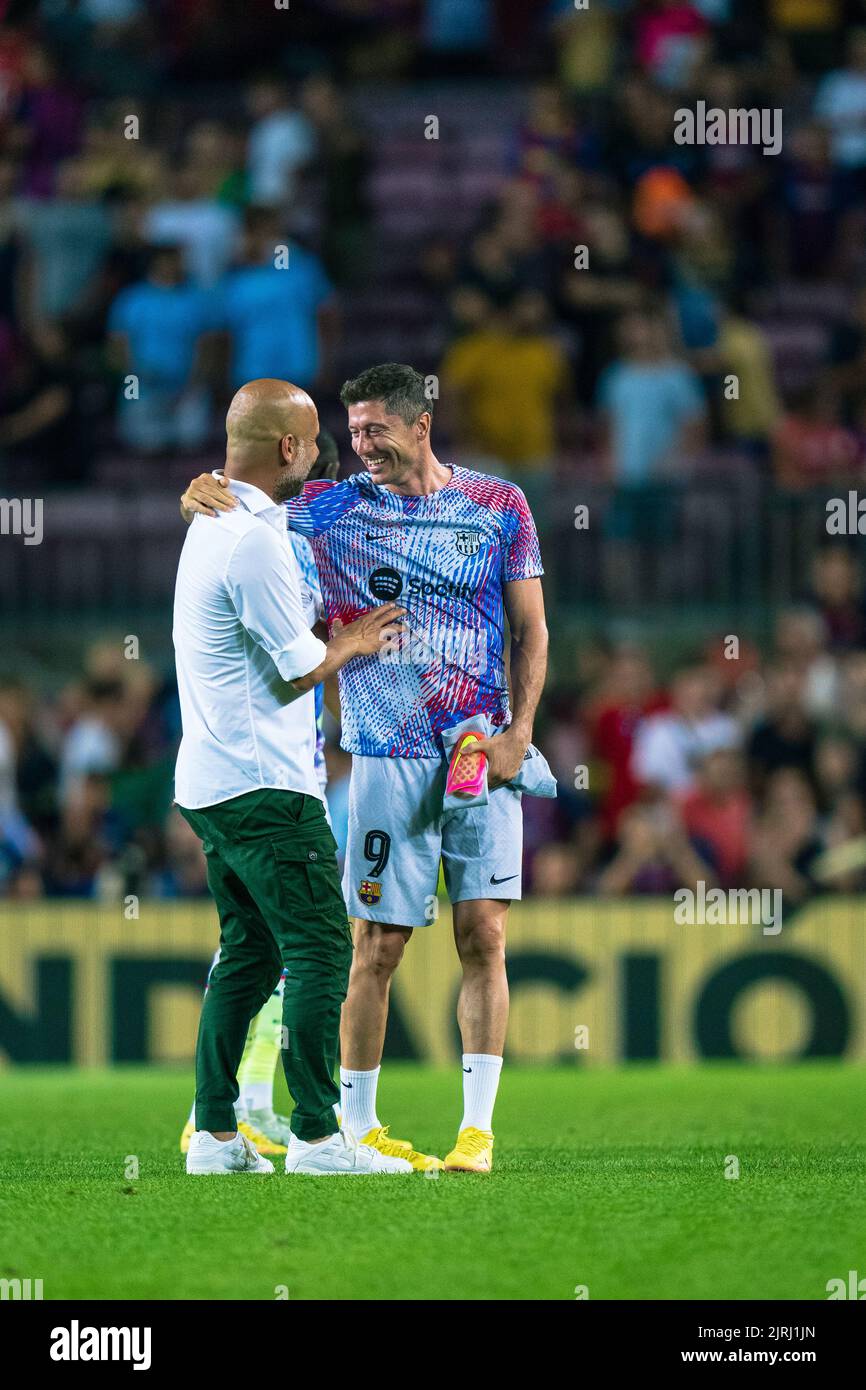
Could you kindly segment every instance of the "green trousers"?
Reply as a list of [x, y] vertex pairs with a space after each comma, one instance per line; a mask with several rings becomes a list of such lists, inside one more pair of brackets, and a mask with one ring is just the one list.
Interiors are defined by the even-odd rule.
[[203, 1006], [196, 1050], [196, 1127], [215, 1132], [235, 1130], [234, 1104], [238, 1097], [237, 1072], [250, 1022], [277, 986], [282, 970], [286, 969], [283, 1005], [282, 1057], [289, 1090], [296, 1104], [290, 1124], [298, 1138], [310, 1140], [332, 1133], [336, 1127], [333, 1107], [340, 1095], [334, 1080], [341, 1007], [347, 988], [353, 946], [336, 862], [336, 844], [318, 797], [264, 788], [200, 810], [179, 809], [201, 840], [208, 864], [208, 881], [220, 919], [220, 960], [211, 975]]

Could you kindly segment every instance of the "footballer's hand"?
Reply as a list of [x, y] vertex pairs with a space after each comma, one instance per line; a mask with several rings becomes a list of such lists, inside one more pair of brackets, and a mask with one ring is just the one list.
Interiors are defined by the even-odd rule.
[[484, 753], [488, 760], [488, 789], [492, 791], [510, 782], [518, 774], [530, 742], [507, 728], [503, 733], [487, 738], [479, 740], [472, 745], [471, 751]]
[[406, 626], [402, 619], [407, 610], [390, 601], [363, 613], [352, 622], [344, 626], [339, 619], [335, 619], [331, 626], [332, 635], [349, 641], [355, 649], [355, 655], [372, 655], [386, 649]]
[[210, 473], [203, 473], [192, 481], [181, 498], [181, 508], [185, 518], [189, 520], [197, 513], [214, 518], [219, 512], [231, 511], [237, 504], [237, 500], [229, 490], [227, 480], [223, 477], [215, 477]]

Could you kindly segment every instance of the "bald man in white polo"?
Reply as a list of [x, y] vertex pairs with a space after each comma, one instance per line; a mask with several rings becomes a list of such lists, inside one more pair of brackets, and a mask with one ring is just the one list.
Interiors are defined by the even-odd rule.
[[314, 761], [316, 734], [313, 688], [356, 656], [373, 654], [399, 626], [400, 609], [385, 603], [339, 631], [326, 646], [311, 632], [305, 619], [297, 564], [287, 537], [283, 502], [299, 491], [316, 457], [317, 411], [309, 395], [288, 383], [270, 379], [249, 383], [237, 393], [228, 412], [225, 474], [241, 504], [211, 523], [198, 516], [189, 528], [178, 567], [173, 630], [183, 730], [176, 771], [176, 802], [202, 841], [208, 863], [208, 880], [220, 917], [220, 959], [209, 980], [196, 1049], [196, 1129], [185, 1161], [188, 1174], [273, 1173], [273, 1167], [236, 1128], [237, 1072], [250, 1021], [273, 991], [284, 967], [283, 1060], [288, 1086], [295, 1102], [285, 1171], [311, 1174], [411, 1173], [410, 1164], [381, 1154], [337, 1129], [333, 1108], [340, 1095], [334, 1079], [341, 1007], [347, 988], [352, 949], [332, 833], [327, 823]]

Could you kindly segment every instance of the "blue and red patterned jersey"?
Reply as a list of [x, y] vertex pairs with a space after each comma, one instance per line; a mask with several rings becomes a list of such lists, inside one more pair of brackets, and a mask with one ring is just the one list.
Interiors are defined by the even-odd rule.
[[313, 482], [286, 504], [288, 527], [309, 538], [316, 563], [329, 627], [336, 618], [346, 624], [377, 603], [395, 599], [407, 610], [407, 631], [390, 653], [354, 659], [339, 672], [344, 749], [365, 756], [434, 757], [441, 755], [440, 731], [473, 715], [485, 713], [495, 728], [507, 723], [510, 716], [503, 655], [505, 619], [502, 584], [543, 574], [536, 528], [522, 490], [508, 482], [456, 466], [446, 487], [427, 496], [403, 496], [373, 483], [367, 473], [358, 473], [339, 483]]
[[[317, 568], [309, 541], [297, 531], [291, 531], [289, 537], [301, 577], [302, 600], [307, 618], [311, 627], [324, 617], [324, 612]], [[328, 774], [325, 758], [324, 709], [324, 687], [320, 684], [314, 688], [317, 733], [315, 759], [315, 767], [319, 783], [323, 791], [327, 788]]]

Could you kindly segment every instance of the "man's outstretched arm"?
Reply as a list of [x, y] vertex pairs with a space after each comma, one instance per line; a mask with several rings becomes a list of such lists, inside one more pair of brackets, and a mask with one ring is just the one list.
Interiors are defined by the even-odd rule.
[[[363, 499], [361, 486], [356, 485], [357, 474], [354, 478], [340, 482], [321, 480], [306, 483], [299, 493], [285, 502], [285, 516], [287, 528], [309, 538], [323, 534], [360, 504]], [[192, 480], [181, 499], [181, 515], [188, 524], [196, 513], [213, 518], [220, 512], [231, 510], [237, 503], [224, 476], [205, 473]]]
[[245, 535], [233, 549], [226, 572], [227, 588], [239, 618], [250, 637], [269, 654], [281, 676], [299, 693], [306, 692], [334, 674], [353, 657], [377, 654], [402, 630], [405, 610], [391, 602], [366, 611], [344, 627], [337, 621], [332, 626], [332, 636], [327, 645], [313, 634], [307, 622], [297, 580], [290, 565], [288, 552], [273, 529], [264, 525]]
[[392, 602], [367, 610], [345, 627], [337, 619], [333, 626], [333, 634], [325, 646], [325, 655], [321, 663], [308, 673], [292, 680], [294, 688], [303, 693], [330, 679], [350, 660], [357, 656], [375, 655], [387, 649], [389, 644], [406, 627], [402, 619], [406, 611]]

